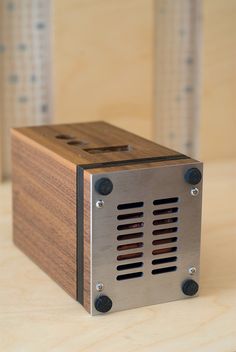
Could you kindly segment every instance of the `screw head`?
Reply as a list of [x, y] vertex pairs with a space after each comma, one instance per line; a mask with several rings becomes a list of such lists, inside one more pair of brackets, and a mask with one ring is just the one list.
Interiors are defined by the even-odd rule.
[[107, 195], [111, 193], [113, 189], [113, 185], [112, 181], [108, 178], [101, 178], [97, 180], [95, 184], [95, 189], [99, 194], [103, 195]]
[[97, 283], [96, 286], [96, 290], [100, 292], [103, 290], [104, 284], [102, 283]]
[[188, 271], [190, 275], [194, 275], [195, 274], [197, 270], [196, 267], [191, 267], [191, 269], [190, 267]]
[[98, 208], [102, 208], [104, 205], [104, 201], [102, 200], [98, 200], [96, 203], [96, 207]]
[[192, 188], [190, 192], [192, 196], [195, 196], [193, 197], [198, 196], [199, 192], [199, 190], [196, 186], [195, 188]]
[[193, 280], [190, 279], [185, 281], [184, 282], [182, 286], [182, 290], [185, 295], [189, 296], [193, 296], [198, 292], [199, 286], [197, 282]]
[[192, 185], [196, 185], [197, 184], [201, 181], [202, 177], [201, 171], [197, 168], [191, 168], [187, 170], [184, 176], [186, 182]]
[[104, 295], [101, 295], [97, 297], [94, 304], [97, 311], [102, 312], [100, 313], [105, 313], [109, 311], [112, 307], [112, 301], [108, 296]]

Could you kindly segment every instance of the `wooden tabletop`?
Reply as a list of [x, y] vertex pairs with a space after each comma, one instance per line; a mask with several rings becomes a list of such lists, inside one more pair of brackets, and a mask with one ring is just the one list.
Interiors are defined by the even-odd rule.
[[11, 184], [0, 184], [0, 351], [45, 351], [76, 351], [113, 352], [118, 351], [128, 352], [132, 351], [169, 352], [201, 352], [212, 351], [236, 352], [236, 160], [225, 162], [216, 162], [205, 165], [203, 223], [201, 265], [200, 296], [196, 298], [130, 310], [111, 314], [104, 316], [90, 317], [86, 311], [60, 288], [55, 283], [12, 244], [11, 207]]

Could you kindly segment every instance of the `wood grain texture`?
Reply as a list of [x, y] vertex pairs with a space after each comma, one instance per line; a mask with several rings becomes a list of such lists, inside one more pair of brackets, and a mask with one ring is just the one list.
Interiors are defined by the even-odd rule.
[[11, 208], [11, 184], [0, 185], [0, 338], [0, 351], [20, 351], [49, 352], [53, 351], [68, 352], [118, 352], [122, 351], [129, 352], [209, 352], [231, 352], [236, 351], [236, 273], [235, 258], [236, 236], [235, 200], [236, 196], [236, 160], [226, 162], [218, 162], [206, 164], [204, 171], [203, 224], [202, 239], [200, 293], [199, 297], [109, 314], [105, 316], [89, 317], [84, 308], [71, 298], [12, 244], [11, 235], [12, 231], [11, 226], [12, 215]]
[[65, 160], [54, 157], [45, 149], [20, 133], [14, 129], [12, 136], [12, 154], [13, 176], [13, 236], [15, 244], [21, 249], [46, 272], [73, 297], [76, 298], [76, 287], [77, 283], [76, 276], [76, 169], [74, 165]]
[[[77, 165], [84, 165], [92, 163], [97, 163], [114, 161], [138, 159], [138, 158], [161, 157], [171, 155], [179, 155], [180, 153], [169, 149], [131, 133], [101, 121], [88, 123], [42, 126], [21, 128], [17, 129], [21, 134], [39, 144], [44, 148]], [[97, 148], [101, 148], [113, 146], [123, 146], [128, 144], [130, 151], [125, 151], [109, 152], [94, 154], [87, 152], [86, 149]], [[68, 139], [62, 139], [56, 137], [60, 136]], [[77, 141], [78, 145], [74, 145]]]

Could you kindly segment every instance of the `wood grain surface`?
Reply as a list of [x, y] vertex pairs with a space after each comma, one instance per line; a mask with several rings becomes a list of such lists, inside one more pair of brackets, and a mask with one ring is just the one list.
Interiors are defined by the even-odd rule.
[[[19, 133], [30, 139], [34, 142], [49, 150], [53, 153], [66, 160], [77, 165], [95, 163], [115, 161], [152, 157], [161, 157], [171, 155], [179, 155], [180, 153], [169, 149], [131, 133], [101, 121], [97, 122], [43, 126], [20, 128], [14, 132]], [[117, 147], [123, 147], [128, 145], [128, 151], [114, 151], [110, 152], [101, 150], [99, 152], [98, 148]], [[91, 152], [93, 148], [98, 153]]]
[[55, 158], [45, 149], [20, 133], [13, 131], [12, 146], [13, 190], [13, 234], [15, 244], [21, 249], [60, 285], [73, 297], [76, 298], [77, 283], [76, 272], [76, 172], [75, 165], [61, 158]]
[[83, 307], [71, 298], [42, 271], [35, 265], [12, 244], [11, 184], [0, 185], [0, 341], [0, 350], [8, 352], [17, 351], [32, 352], [44, 351], [99, 352], [121, 351], [130, 352], [236, 352], [236, 271], [235, 258], [236, 236], [236, 208], [235, 204], [236, 192], [236, 161], [207, 164], [204, 171], [204, 195], [200, 290], [200, 295], [196, 298], [124, 311], [97, 317], [90, 317]]

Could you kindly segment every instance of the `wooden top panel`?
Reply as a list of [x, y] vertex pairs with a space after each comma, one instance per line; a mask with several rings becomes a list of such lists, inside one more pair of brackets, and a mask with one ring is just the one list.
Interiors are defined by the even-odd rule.
[[21, 134], [21, 136], [29, 138], [44, 148], [59, 155], [63, 158], [77, 165], [84, 165], [96, 163], [112, 162], [137, 159], [148, 158], [171, 156], [179, 155], [180, 153], [164, 147], [104, 122], [95, 122], [75, 124], [68, 124], [30, 127], [26, 127], [13, 129], [13, 133]]

